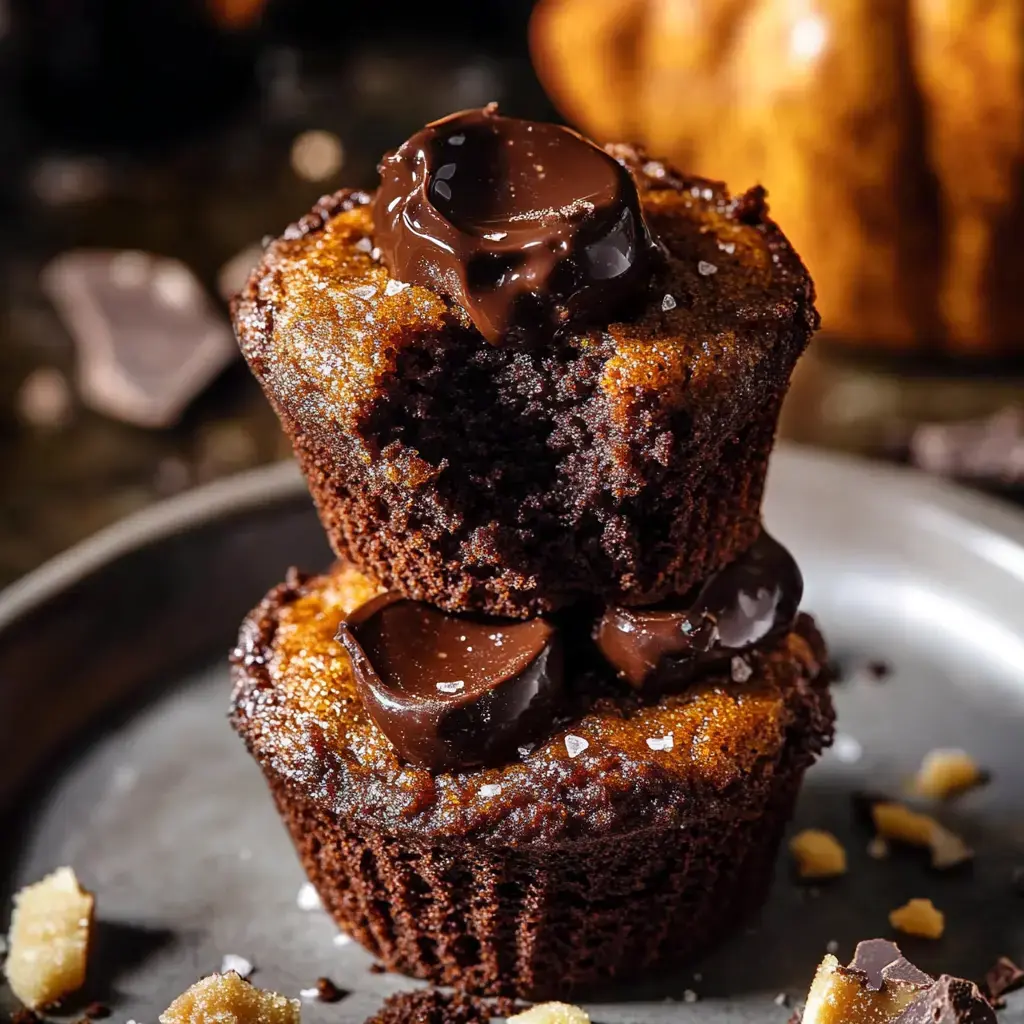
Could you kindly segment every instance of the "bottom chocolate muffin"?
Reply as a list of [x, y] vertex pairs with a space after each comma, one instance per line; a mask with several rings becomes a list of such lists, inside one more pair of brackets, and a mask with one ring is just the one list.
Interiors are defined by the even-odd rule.
[[743, 656], [741, 668], [714, 669], [683, 691], [645, 704], [620, 689], [552, 725], [547, 736], [501, 766], [434, 773], [402, 763], [361, 702], [348, 655], [335, 637], [340, 619], [375, 594], [375, 586], [349, 567], [309, 580], [292, 573], [245, 621], [234, 657], [233, 722], [262, 768], [311, 880], [337, 923], [392, 969], [466, 990], [541, 999], [579, 991], [660, 964], [679, 962], [701, 953], [762, 904], [780, 839], [806, 769], [831, 738], [833, 718], [823, 643], [811, 619], [802, 614], [789, 634]]

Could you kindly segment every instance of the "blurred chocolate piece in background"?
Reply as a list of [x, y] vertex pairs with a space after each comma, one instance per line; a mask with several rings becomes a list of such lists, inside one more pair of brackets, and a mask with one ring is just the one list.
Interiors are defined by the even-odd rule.
[[96, 411], [141, 427], [158, 428], [173, 425], [189, 405], [238, 353], [233, 334], [223, 315], [216, 310], [193, 273], [180, 261], [135, 251], [110, 252], [80, 251], [63, 254], [47, 266], [42, 278], [43, 288], [61, 315], [76, 347], [79, 391], [84, 402]]
[[909, 444], [910, 461], [917, 467], [929, 472], [961, 480], [998, 487], [1019, 487], [1024, 485], [1024, 408], [1010, 407], [982, 419], [950, 423], [919, 424], [912, 433]]

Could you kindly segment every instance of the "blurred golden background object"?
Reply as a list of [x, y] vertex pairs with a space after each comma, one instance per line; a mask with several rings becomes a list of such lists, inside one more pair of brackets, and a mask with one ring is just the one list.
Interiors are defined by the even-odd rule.
[[725, 180], [737, 191], [759, 182], [767, 186], [772, 210], [811, 270], [817, 285], [825, 338], [874, 350], [931, 356], [999, 357], [1024, 355], [1024, 3], [1020, 0], [540, 0], [531, 20], [531, 49], [538, 76], [566, 118], [602, 141], [636, 140], [694, 173]]

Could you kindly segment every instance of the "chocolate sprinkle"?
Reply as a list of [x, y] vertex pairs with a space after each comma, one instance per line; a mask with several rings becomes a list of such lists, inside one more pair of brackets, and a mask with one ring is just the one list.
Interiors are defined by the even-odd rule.
[[316, 981], [317, 996], [320, 1001], [326, 1003], [335, 1003], [346, 997], [349, 993], [345, 990], [340, 988], [332, 982], [329, 978], [321, 976]]

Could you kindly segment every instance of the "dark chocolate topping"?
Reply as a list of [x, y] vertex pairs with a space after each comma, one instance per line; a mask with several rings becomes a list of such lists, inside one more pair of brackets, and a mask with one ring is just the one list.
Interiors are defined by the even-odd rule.
[[541, 617], [521, 622], [470, 619], [448, 615], [431, 606], [390, 593], [372, 599], [342, 621], [337, 636], [351, 657], [355, 679], [366, 710], [406, 762], [437, 771], [467, 768], [504, 759], [552, 722], [563, 680], [561, 646], [554, 628]]
[[895, 943], [885, 939], [873, 939], [859, 942], [849, 968], [864, 973], [869, 988], [878, 991], [886, 984], [925, 988], [933, 984], [933, 979], [908, 961]]
[[495, 345], [517, 336], [546, 335], [569, 322], [608, 319], [647, 289], [657, 251], [643, 219], [637, 188], [628, 170], [603, 150], [565, 127], [499, 116], [494, 106], [457, 113], [429, 124], [380, 163], [381, 182], [374, 208], [376, 243], [391, 274], [403, 282], [425, 286], [460, 303], [484, 338]]
[[965, 980], [943, 975], [926, 990], [896, 1018], [894, 1024], [996, 1024], [997, 1018], [993, 1008], [975, 984]]
[[786, 549], [763, 530], [758, 540], [743, 555], [707, 580], [692, 599], [652, 608], [611, 607], [604, 614], [594, 636], [605, 657], [633, 687], [662, 686], [688, 679], [699, 664], [746, 649], [773, 635], [787, 632], [795, 621], [803, 591], [803, 580], [797, 564]]

